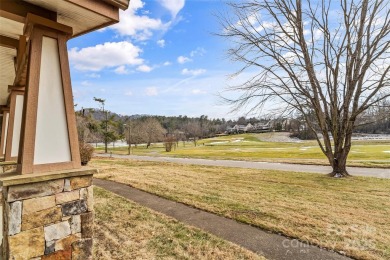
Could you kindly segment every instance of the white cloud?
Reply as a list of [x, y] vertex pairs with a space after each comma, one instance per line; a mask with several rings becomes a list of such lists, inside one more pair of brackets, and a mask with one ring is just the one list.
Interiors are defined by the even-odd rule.
[[101, 77], [100, 74], [95, 73], [92, 73], [85, 75], [91, 78], [100, 78]]
[[175, 18], [179, 12], [184, 6], [185, 4], [185, 0], [161, 0], [159, 1], [162, 6], [168, 10], [169, 10], [173, 18]]
[[69, 57], [71, 62], [76, 69], [86, 71], [99, 71], [105, 68], [109, 68], [121, 66], [126, 65], [140, 65], [143, 63], [143, 59], [139, 58], [139, 56], [142, 51], [139, 47], [135, 46], [129, 42], [125, 41], [120, 42], [108, 42], [91, 47], [88, 47], [80, 49], [76, 48], [72, 48], [69, 52]]
[[132, 96], [133, 95], [132, 91], [128, 91], [124, 93], [126, 94], [124, 95], [128, 96]]
[[122, 65], [118, 67], [114, 70], [116, 74], [128, 74], [129, 72], [126, 67], [125, 65]]
[[207, 92], [203, 90], [198, 89], [194, 89], [190, 92], [195, 95], [202, 94], [206, 94]]
[[177, 58], [177, 62], [181, 64], [183, 64], [191, 61], [193, 60], [189, 58], [184, 56], [180, 56]]
[[153, 70], [153, 68], [146, 65], [142, 65], [138, 67], [137, 70], [137, 71], [144, 72], [149, 72]]
[[85, 80], [86, 81], [82, 81], [81, 84], [83, 86], [91, 86], [92, 85], [89, 81]]
[[157, 41], [157, 45], [162, 48], [165, 47], [165, 41], [166, 40], [162, 39]]
[[172, 64], [171, 62], [167, 61], [163, 63], [164, 66], [168, 66]]
[[171, 21], [165, 23], [160, 19], [148, 17], [149, 13], [144, 11], [142, 15], [137, 14], [138, 10], [143, 8], [145, 4], [140, 0], [132, 0], [129, 8], [125, 11], [120, 11], [120, 22], [109, 27], [117, 32], [121, 36], [129, 36], [137, 40], [142, 41], [149, 39], [153, 35], [153, 31], [165, 31], [169, 28], [172, 23]]
[[181, 73], [182, 75], [186, 75], [197, 76], [205, 73], [207, 71], [204, 69], [191, 70], [186, 68], [184, 69], [183, 69]]
[[145, 94], [148, 96], [156, 96], [158, 95], [158, 91], [156, 87], [148, 87], [147, 89], [146, 87]]
[[286, 63], [293, 64], [298, 61], [298, 57], [299, 58], [296, 53], [292, 52], [287, 52], [281, 56], [285, 59], [282, 60], [281, 58], [281, 62]]
[[206, 52], [204, 48], [201, 48], [199, 47], [195, 50], [191, 51], [190, 55], [191, 57], [198, 56], [203, 56]]

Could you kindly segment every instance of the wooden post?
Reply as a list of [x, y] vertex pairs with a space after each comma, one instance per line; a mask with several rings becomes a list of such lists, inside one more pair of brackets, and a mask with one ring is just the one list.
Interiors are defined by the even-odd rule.
[[76, 169], [81, 167], [76, 124], [74, 109], [66, 42], [71, 34], [72, 28], [66, 26], [41, 17], [29, 14], [26, 19], [25, 33], [28, 39], [29, 51], [29, 61], [27, 67], [27, 78], [25, 98], [18, 162], [18, 173], [25, 174], [62, 170]]
[[[75, 113], [74, 109], [66, 42], [72, 33], [72, 28], [41, 17], [28, 14], [26, 18], [25, 31], [26, 49], [18, 55], [15, 85], [26, 80], [24, 95], [23, 112], [21, 113], [20, 136], [17, 171], [8, 173], [0, 177], [1, 202], [0, 213], [3, 217], [2, 259], [92, 259], [93, 221], [93, 174], [97, 171], [86, 167], [81, 169]], [[6, 155], [8, 159], [12, 158], [16, 139], [17, 117], [21, 107], [18, 97], [24, 93], [16, 87], [11, 87], [10, 111]]]
[[6, 143], [8, 130], [9, 114], [9, 107], [5, 107], [1, 109], [2, 115], [3, 115], [2, 120], [1, 138], [0, 147], [0, 156], [4, 156], [5, 152]]
[[10, 91], [10, 103], [9, 118], [7, 128], [8, 126], [7, 133], [8, 133], [6, 142], [5, 151], [5, 161], [12, 161], [17, 159], [18, 154], [19, 150], [19, 146], [21, 127], [21, 122], [23, 109], [24, 95], [24, 87], [18, 87], [12, 88], [11, 86]]

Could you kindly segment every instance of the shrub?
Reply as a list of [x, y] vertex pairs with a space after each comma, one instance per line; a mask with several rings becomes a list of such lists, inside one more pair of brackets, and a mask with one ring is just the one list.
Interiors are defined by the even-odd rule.
[[82, 164], [83, 166], [87, 165], [90, 160], [91, 160], [94, 150], [93, 146], [87, 143], [81, 142], [79, 146], [81, 162], [81, 166]]
[[308, 129], [306, 130], [302, 130], [299, 132], [294, 132], [290, 134], [290, 137], [293, 138], [298, 138], [302, 140], [312, 140], [316, 139], [316, 135], [315, 134], [312, 130]]

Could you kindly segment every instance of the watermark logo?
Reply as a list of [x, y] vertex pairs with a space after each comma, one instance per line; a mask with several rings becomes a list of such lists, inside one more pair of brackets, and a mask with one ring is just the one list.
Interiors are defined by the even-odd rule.
[[[362, 251], [375, 249], [375, 237], [377, 232], [376, 228], [368, 225], [362, 224], [352, 224], [343, 226], [341, 225], [329, 224], [326, 230], [326, 235], [328, 242], [327, 249], [341, 252], [339, 253], [344, 253], [344, 251], [340, 251], [340, 249], [356, 250]], [[295, 239], [284, 239], [282, 243], [283, 248], [286, 250], [285, 254], [288, 255], [295, 253], [306, 254], [310, 254], [311, 246], [309, 242], [302, 241]]]
[[284, 239], [282, 243], [283, 248], [287, 249], [285, 254], [288, 255], [293, 254], [293, 250], [296, 253], [304, 254], [309, 254], [310, 252], [310, 245], [307, 243], [300, 241], [296, 239]]
[[338, 245], [338, 247], [360, 250], [362, 251], [365, 250], [375, 249], [375, 240], [373, 239], [375, 236], [377, 231], [375, 227], [369, 225], [363, 224], [352, 224], [344, 226], [337, 225], [333, 224], [329, 224], [327, 230], [327, 236], [331, 238], [334, 236], [333, 249]]

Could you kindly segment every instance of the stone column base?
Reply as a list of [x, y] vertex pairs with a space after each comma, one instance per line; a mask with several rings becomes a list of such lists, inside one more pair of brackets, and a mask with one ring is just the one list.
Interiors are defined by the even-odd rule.
[[93, 175], [97, 170], [82, 168], [77, 170], [73, 170], [23, 175], [14, 173], [6, 174], [0, 177], [2, 209], [3, 236], [2, 251], [3, 259], [92, 259], [93, 213], [93, 189], [92, 185]]

